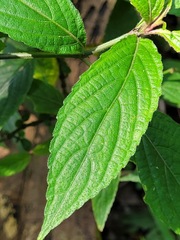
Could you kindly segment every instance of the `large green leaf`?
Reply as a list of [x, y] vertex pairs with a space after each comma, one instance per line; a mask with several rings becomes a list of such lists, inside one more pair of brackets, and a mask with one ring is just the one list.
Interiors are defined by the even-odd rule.
[[30, 89], [28, 93], [28, 97], [33, 103], [35, 111], [39, 113], [53, 114], [56, 115], [60, 107], [62, 106], [63, 102], [63, 98], [60, 92], [55, 88], [49, 84], [46, 83], [40, 80], [34, 80]]
[[171, 119], [162, 113], [156, 112], [154, 115], [153, 120], [150, 124], [148, 129], [146, 133], [143, 137], [140, 146], [139, 146], [135, 155], [135, 159], [139, 170], [139, 175], [145, 191], [145, 200], [149, 205], [156, 216], [160, 219], [176, 232], [180, 234], [180, 203], [179, 199], [180, 187], [180, 166], [179, 162], [180, 158], [180, 126]]
[[6, 33], [15, 40], [23, 42], [29, 45], [40, 49], [46, 51], [57, 53], [75, 53], [82, 52], [83, 47], [86, 41], [85, 32], [83, 24], [80, 16], [78, 12], [75, 8], [70, 0], [43, 0], [39, 1], [35, 0], [1, 0], [0, 5], [0, 14], [1, 18], [0, 25], [0, 31]]
[[118, 188], [119, 182], [119, 174], [117, 178], [116, 176], [116, 179], [113, 179], [109, 186], [102, 190], [96, 197], [92, 199], [92, 206], [95, 219], [99, 230], [101, 231], [104, 229], [105, 223], [107, 219], [114, 201], [115, 199]]
[[159, 15], [162, 11], [164, 8], [165, 1], [163, 0], [130, 0], [131, 4], [135, 7], [140, 14], [143, 19], [148, 23], [151, 23], [155, 18], [159, 16]]
[[12, 114], [17, 110], [19, 105], [23, 102], [24, 98], [30, 87], [32, 82], [33, 68], [33, 63], [32, 61], [24, 60], [10, 60], [6, 61], [0, 61], [0, 129], [1, 129], [3, 125]]
[[175, 51], [180, 52], [180, 31], [170, 31], [166, 29], [165, 30], [163, 29], [158, 29], [153, 32], [159, 35], [164, 38]]
[[51, 153], [48, 164], [49, 170], [48, 179], [47, 202], [43, 227], [38, 239], [43, 239], [47, 233], [84, 204], [89, 199], [95, 197], [101, 190], [109, 185], [112, 179], [116, 178], [119, 172], [127, 163], [130, 157], [134, 154], [136, 147], [139, 143], [142, 135], [145, 131], [151, 118], [153, 113], [157, 107], [161, 90], [162, 72], [162, 67], [161, 58], [155, 46], [150, 40], [138, 38], [135, 35], [125, 38], [100, 57], [81, 78], [65, 102], [64, 106], [59, 112], [56, 126], [54, 132], [54, 138], [49, 149]]
[[11, 154], [7, 156], [2, 159], [0, 159], [0, 176], [9, 176], [13, 175], [22, 171], [26, 168], [30, 161], [30, 155], [27, 153], [19, 153], [17, 154]]

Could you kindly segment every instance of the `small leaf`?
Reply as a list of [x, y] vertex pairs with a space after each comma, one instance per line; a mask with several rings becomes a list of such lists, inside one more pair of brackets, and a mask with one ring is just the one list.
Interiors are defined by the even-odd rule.
[[180, 187], [180, 167], [179, 163], [180, 155], [180, 126], [167, 116], [159, 112], [156, 112], [151, 123], [146, 133], [143, 137], [140, 146], [139, 146], [135, 155], [136, 165], [137, 163], [140, 179], [146, 194], [145, 196], [145, 200], [152, 210], [155, 215], [161, 220], [165, 223], [177, 233], [180, 234], [180, 203], [179, 199]]
[[43, 0], [39, 1], [35, 0], [1, 0], [0, 9], [1, 16], [0, 27], [0, 31], [6, 33], [13, 39], [17, 41], [23, 42], [28, 45], [38, 48], [42, 50], [57, 53], [65, 53], [72, 54], [82, 52], [85, 44], [86, 40], [85, 32], [82, 20], [78, 12], [75, 8], [70, 0]]
[[19, 153], [17, 154], [12, 154], [7, 156], [2, 159], [0, 159], [0, 176], [9, 176], [13, 175], [22, 171], [26, 168], [30, 161], [30, 155], [27, 153]]
[[30, 87], [32, 82], [33, 68], [33, 61], [23, 60], [9, 60], [7, 61], [0, 61], [0, 114], [0, 129], [1, 129], [3, 125], [4, 125], [11, 115], [13, 115], [23, 101]]
[[176, 52], [180, 52], [180, 31], [172, 31], [161, 29], [156, 29], [158, 30], [154, 30], [154, 34], [155, 33], [159, 35], [165, 39], [169, 44]]
[[96, 197], [92, 199], [92, 204], [93, 212], [97, 225], [98, 229], [101, 231], [103, 231], [106, 221], [110, 212], [112, 206], [115, 199], [118, 188], [119, 182], [119, 174], [117, 178], [113, 180], [112, 181], [109, 186], [102, 190]]
[[136, 147], [139, 143], [142, 135], [145, 131], [151, 118], [153, 113], [157, 107], [161, 90], [162, 72], [162, 67], [161, 58], [151, 40], [138, 38], [134, 34], [115, 44], [110, 50], [101, 55], [100, 59], [93, 64], [88, 71], [83, 74], [71, 93], [65, 101], [64, 105], [59, 112], [56, 126], [54, 132], [54, 137], [50, 147], [50, 157], [48, 163], [49, 170], [48, 179], [47, 202], [44, 221], [41, 232], [38, 239], [42, 240], [48, 233], [52, 229], [72, 214], [75, 210], [79, 208], [88, 200], [96, 196], [102, 189], [107, 187], [114, 178], [116, 178], [121, 169], [127, 164], [130, 158], [135, 152]]
[[164, 4], [165, 4], [164, 0], [134, 0], [130, 0], [131, 4], [135, 7], [140, 14], [143, 19], [148, 23], [150, 23], [158, 17], [164, 8]]
[[5, 45], [1, 40], [0, 42], [0, 51], [2, 51], [4, 49]]
[[32, 151], [32, 153], [38, 156], [47, 155], [49, 154], [49, 150], [50, 140], [47, 141], [37, 145]]
[[63, 99], [61, 93], [51, 85], [39, 80], [34, 80], [30, 89], [28, 93], [28, 98], [33, 102], [34, 108], [37, 113], [41, 113], [52, 114], [56, 115], [59, 109], [62, 105], [63, 103]]
[[54, 86], [55, 86], [59, 76], [59, 67], [56, 59], [55, 58], [52, 58], [48, 59], [37, 59], [35, 62], [35, 71], [33, 77], [36, 79], [38, 79], [48, 83]]

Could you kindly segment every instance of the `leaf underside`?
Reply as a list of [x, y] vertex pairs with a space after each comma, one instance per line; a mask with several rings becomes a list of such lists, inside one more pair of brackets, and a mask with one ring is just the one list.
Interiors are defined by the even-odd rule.
[[175, 51], [179, 53], [180, 51], [180, 31], [172, 31], [160, 29], [156, 30], [157, 34], [164, 38]]
[[83, 51], [83, 47], [86, 42], [86, 37], [83, 23], [81, 18], [78, 12], [75, 8], [70, 0], [43, 0], [39, 1], [33, 0], [1, 0], [0, 9], [1, 20], [0, 23], [0, 31], [8, 34], [14, 40], [23, 42], [28, 45], [38, 48], [44, 51], [54, 52], [55, 53], [72, 54], [78, 53]]
[[165, 223], [177, 233], [180, 234], [180, 203], [179, 199], [180, 187], [180, 168], [179, 164], [180, 154], [180, 126], [168, 117], [160, 112], [156, 112], [154, 115], [153, 120], [150, 124], [148, 129], [146, 133], [143, 137], [140, 145], [137, 149], [135, 156], [135, 158], [138, 168], [140, 179], [143, 185], [146, 194], [145, 199], [146, 203], [150, 206], [155, 215]]
[[119, 176], [114, 179], [113, 179], [109, 186], [104, 189], [96, 196], [92, 200], [92, 206], [93, 212], [97, 225], [98, 229], [101, 231], [103, 231], [106, 221], [110, 212], [112, 206], [115, 199], [118, 188], [119, 182]]
[[150, 40], [138, 38], [134, 35], [126, 38], [115, 45], [108, 51], [101, 55], [100, 59], [93, 64], [87, 72], [83, 74], [59, 112], [56, 126], [54, 132], [54, 137], [50, 147], [50, 157], [48, 163], [49, 170], [48, 179], [47, 202], [44, 221], [41, 232], [38, 239], [41, 240], [47, 235], [49, 231], [55, 227], [72, 214], [75, 210], [79, 208], [89, 199], [95, 197], [101, 190], [109, 185], [112, 179], [116, 178], [121, 169], [126, 165], [130, 157], [134, 154], [136, 147], [139, 143], [142, 135], [145, 131], [154, 111], [157, 107], [159, 97], [161, 92], [162, 70], [162, 66], [161, 59], [154, 44]]

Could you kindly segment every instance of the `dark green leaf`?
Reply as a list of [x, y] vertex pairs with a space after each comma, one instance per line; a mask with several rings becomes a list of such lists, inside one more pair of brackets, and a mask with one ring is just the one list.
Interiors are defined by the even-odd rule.
[[109, 186], [102, 190], [96, 197], [92, 199], [92, 206], [94, 215], [97, 225], [98, 229], [101, 231], [103, 231], [106, 221], [110, 212], [112, 206], [115, 199], [118, 188], [119, 182], [119, 174], [118, 177], [111, 182]]
[[172, 6], [170, 11], [169, 14], [172, 14], [177, 16], [180, 17], [180, 1], [178, 0], [173, 0], [172, 2]]
[[0, 129], [1, 129], [3, 125], [4, 125], [11, 115], [13, 115], [16, 110], [18, 109], [19, 105], [23, 102], [24, 98], [30, 87], [32, 82], [33, 68], [33, 63], [32, 61], [24, 60], [9, 60], [7, 61], [1, 61], [0, 64], [0, 118]]
[[143, 137], [140, 145], [137, 150], [135, 157], [139, 172], [140, 179], [146, 194], [145, 196], [145, 200], [149, 205], [155, 215], [161, 220], [168, 225], [168, 227], [173, 229], [176, 233], [180, 234], [180, 203], [179, 199], [180, 187], [180, 166], [179, 162], [180, 156], [180, 126], [172, 120], [167, 116], [159, 112], [156, 112], [151, 123], [146, 133]]
[[51, 85], [39, 80], [34, 80], [31, 87], [29, 93], [28, 91], [28, 96], [33, 103], [35, 111], [38, 113], [41, 113], [52, 114], [56, 115], [60, 107], [62, 106], [63, 100], [61, 93]]
[[[128, 32], [132, 29], [133, 29], [139, 20], [138, 14], [137, 13], [134, 8], [129, 2], [122, 0], [118, 0], [113, 10], [108, 23], [105, 33], [104, 41], [107, 41], [122, 35]], [[127, 21], [127, 19], [131, 19], [131, 21]]]
[[19, 153], [17, 154], [12, 154], [7, 156], [2, 159], [0, 159], [0, 176], [9, 176], [13, 175], [22, 171], [26, 168], [30, 161], [30, 155], [27, 153]]
[[51, 153], [48, 164], [49, 168], [47, 198], [47, 202], [43, 227], [38, 239], [43, 239], [47, 233], [84, 204], [87, 200], [92, 198], [109, 185], [112, 179], [116, 178], [121, 169], [126, 165], [130, 158], [135, 152], [136, 147], [139, 143], [157, 106], [160, 93], [162, 77], [162, 67], [161, 58], [155, 46], [150, 40], [138, 38], [135, 35], [125, 38], [114, 46], [108, 51], [101, 55], [100, 59], [93, 64], [88, 71], [83, 74], [71, 93], [66, 100], [63, 107], [59, 112], [56, 126], [54, 132], [54, 138], [49, 149]]
[[0, 31], [6, 33], [13, 39], [17, 41], [23, 42], [28, 45], [38, 48], [42, 50], [57, 53], [68, 53], [72, 54], [82, 52], [86, 41], [85, 32], [82, 20], [78, 12], [75, 8], [70, 0], [43, 0], [39, 1], [35, 0], [1, 0], [0, 9], [1, 18], [0, 25]]
[[5, 45], [1, 40], [0, 42], [0, 51], [2, 51], [4, 49]]

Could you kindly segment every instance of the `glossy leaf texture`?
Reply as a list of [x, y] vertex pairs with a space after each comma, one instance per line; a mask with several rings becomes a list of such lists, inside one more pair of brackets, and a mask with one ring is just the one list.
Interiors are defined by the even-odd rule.
[[145, 201], [150, 207], [154, 214], [161, 220], [168, 225], [168, 227], [173, 229], [176, 233], [180, 234], [180, 203], [179, 199], [180, 187], [180, 167], [179, 163], [180, 155], [180, 126], [167, 116], [159, 112], [156, 112], [151, 123], [150, 124], [146, 133], [143, 137], [140, 146], [139, 146], [135, 155], [135, 159], [139, 170], [139, 174], [141, 182], [145, 191]]
[[0, 11], [1, 20], [0, 23], [0, 31], [1, 31], [7, 34], [13, 39], [17, 41], [23, 42], [28, 45], [38, 48], [44, 51], [52, 52], [62, 54], [60, 53], [72, 54], [82, 52], [84, 46], [86, 42], [86, 37], [84, 28], [82, 20], [78, 12], [70, 0], [43, 0], [39, 1], [33, 0], [1, 0]]
[[136, 147], [139, 143], [142, 135], [145, 131], [158, 104], [158, 100], [161, 93], [162, 69], [161, 58], [151, 40], [138, 38], [134, 34], [115, 44], [110, 50], [101, 55], [100, 59], [93, 64], [88, 71], [83, 74], [71, 93], [65, 101], [63, 108], [59, 111], [57, 121], [54, 132], [54, 137], [50, 147], [51, 154], [48, 163], [49, 170], [48, 179], [47, 202], [44, 221], [41, 232], [38, 239], [43, 239], [47, 233], [84, 204], [87, 200], [92, 198], [109, 185], [112, 179], [116, 178], [121, 169], [126, 165], [130, 157], [134, 154]]
[[163, 0], [130, 0], [131, 4], [135, 7], [140, 14], [141, 16], [145, 21], [145, 22], [150, 23], [159, 16], [163, 9], [164, 9], [165, 1]]
[[11, 115], [17, 110], [19, 106], [23, 101], [30, 87], [32, 82], [33, 68], [33, 61], [23, 60], [10, 60], [6, 61], [0, 61], [0, 114], [0, 130], [2, 127]]
[[97, 225], [98, 229], [101, 231], [103, 231], [106, 221], [110, 212], [112, 206], [115, 199], [118, 188], [119, 182], [119, 174], [117, 178], [116, 176], [116, 179], [113, 179], [109, 186], [102, 190], [96, 197], [92, 199], [92, 204], [93, 212]]
[[154, 30], [154, 34], [155, 33], [164, 38], [175, 51], [179, 53], [180, 51], [180, 31], [172, 31], [161, 29], [157, 29], [159, 30]]
[[63, 98], [61, 93], [54, 87], [47, 83], [40, 80], [34, 80], [30, 89], [27, 96], [32, 102], [34, 106], [34, 110], [38, 113], [42, 113], [56, 115], [60, 107], [62, 106], [63, 102]]
[[11, 154], [7, 156], [2, 159], [0, 159], [0, 176], [10, 176], [18, 173], [22, 171], [26, 168], [30, 161], [30, 155], [27, 153], [18, 153], [16, 154]]

